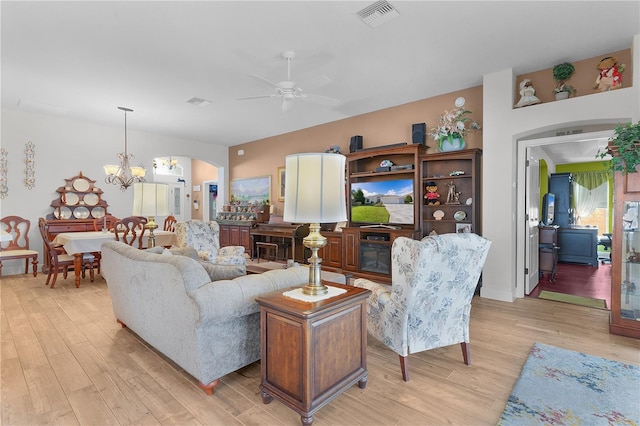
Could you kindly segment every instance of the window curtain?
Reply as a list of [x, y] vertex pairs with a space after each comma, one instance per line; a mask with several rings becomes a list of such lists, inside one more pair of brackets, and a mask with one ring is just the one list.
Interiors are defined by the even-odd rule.
[[599, 201], [606, 197], [608, 181], [612, 178], [612, 173], [608, 171], [596, 171], [594, 172], [588, 172], [574, 173], [574, 184], [573, 193], [575, 212], [579, 224], [581, 218], [587, 217], [593, 213], [597, 207]]

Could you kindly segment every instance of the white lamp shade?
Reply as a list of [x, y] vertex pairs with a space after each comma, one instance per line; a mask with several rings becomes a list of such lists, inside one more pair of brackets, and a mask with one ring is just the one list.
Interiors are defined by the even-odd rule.
[[347, 221], [346, 211], [345, 156], [340, 154], [330, 153], [303, 153], [286, 156], [285, 173], [285, 195], [283, 221], [297, 223], [326, 223]]
[[169, 190], [168, 185], [155, 183], [135, 183], [134, 187], [133, 216], [150, 216], [154, 217], [159, 216], [165, 216], [169, 214]]

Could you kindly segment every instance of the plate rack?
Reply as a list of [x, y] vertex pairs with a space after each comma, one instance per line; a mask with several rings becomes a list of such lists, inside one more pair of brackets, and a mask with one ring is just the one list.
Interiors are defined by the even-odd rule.
[[65, 180], [65, 184], [55, 191], [60, 195], [50, 203], [53, 211], [49, 216], [50, 219], [67, 220], [86, 220], [91, 221], [104, 217], [107, 213], [108, 203], [102, 199], [103, 191], [95, 185], [95, 181], [83, 175], [81, 170], [78, 175]]

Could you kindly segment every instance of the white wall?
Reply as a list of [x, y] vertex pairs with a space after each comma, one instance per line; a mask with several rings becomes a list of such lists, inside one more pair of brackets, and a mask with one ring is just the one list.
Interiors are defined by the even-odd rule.
[[[481, 296], [510, 302], [516, 297], [517, 249], [516, 221], [517, 187], [517, 140], [526, 136], [554, 129], [600, 123], [612, 123], [637, 122], [640, 118], [640, 35], [636, 35], [632, 42], [633, 86], [609, 92], [590, 95], [516, 109], [511, 108], [515, 101], [515, 76], [511, 68], [484, 76], [483, 87], [483, 215], [483, 235], [493, 242], [484, 269]], [[504, 172], [495, 173], [496, 169]]]
[[[132, 187], [122, 193], [118, 187], [104, 182], [103, 164], [118, 164], [117, 153], [124, 151], [124, 124], [120, 127], [109, 127], [92, 123], [75, 121], [64, 118], [3, 109], [1, 119], [1, 145], [8, 153], [8, 197], [0, 201], [0, 216], [16, 215], [30, 219], [32, 226], [29, 235], [31, 248], [42, 251], [41, 238], [37, 229], [37, 219], [53, 212], [49, 204], [59, 195], [54, 191], [65, 183], [64, 179], [77, 175], [81, 171], [86, 176], [97, 181], [96, 185], [104, 191], [103, 197], [109, 204], [108, 211], [119, 218], [131, 215], [133, 192]], [[228, 147], [186, 140], [132, 130], [134, 119], [131, 115], [128, 119], [128, 151], [136, 156], [131, 164], [143, 163], [147, 169], [147, 181], [153, 181], [152, 165], [154, 157], [171, 154], [177, 156], [195, 158], [216, 165], [228, 174]], [[29, 140], [35, 144], [35, 154], [36, 186], [30, 191], [24, 185], [24, 147]], [[3, 275], [7, 275], [24, 272], [24, 261], [4, 261], [3, 266]]]

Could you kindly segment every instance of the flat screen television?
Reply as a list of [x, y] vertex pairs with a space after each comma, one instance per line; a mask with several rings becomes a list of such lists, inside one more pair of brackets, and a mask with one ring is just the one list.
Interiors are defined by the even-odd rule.
[[350, 186], [350, 219], [352, 224], [373, 225], [383, 224], [388, 225], [395, 225], [414, 224], [414, 204], [415, 200], [413, 179], [393, 179], [389, 178], [383, 180], [360, 182], [352, 182]]
[[555, 210], [555, 194], [551, 193], [546, 193], [543, 197], [543, 201], [541, 221], [544, 225], [548, 226], [553, 224], [555, 217], [554, 208]]

